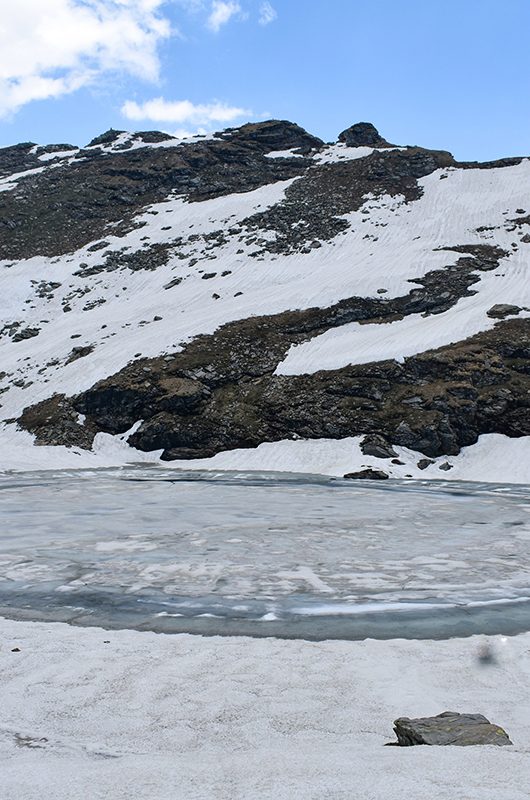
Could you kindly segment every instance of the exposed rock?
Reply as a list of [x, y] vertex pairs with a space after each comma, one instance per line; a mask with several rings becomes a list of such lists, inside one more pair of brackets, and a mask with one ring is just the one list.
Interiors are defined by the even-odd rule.
[[87, 146], [88, 147], [94, 147], [100, 145], [106, 145], [111, 144], [117, 140], [120, 136], [127, 132], [125, 131], [111, 128], [91, 140]]
[[140, 140], [145, 143], [158, 143], [173, 140], [175, 140], [176, 137], [161, 131], [140, 131], [135, 133], [133, 139]]
[[359, 479], [382, 480], [388, 479], [388, 474], [381, 470], [370, 468], [366, 468], [356, 472], [345, 473], [343, 477], [346, 479]]
[[421, 470], [425, 470], [426, 469], [435, 462], [431, 459], [425, 458], [424, 459], [420, 459], [417, 463], [417, 467]]
[[70, 401], [63, 395], [55, 395], [47, 400], [24, 411], [24, 426], [35, 434], [37, 445], [64, 445], [69, 446], [76, 445], [87, 449], [91, 447], [94, 436], [97, 431], [89, 421], [82, 425], [79, 421], [79, 414], [73, 407]]
[[35, 327], [30, 327], [19, 330], [12, 337], [13, 342], [18, 342], [32, 338], [38, 336], [40, 332], [40, 329]]
[[[118, 139], [122, 132], [111, 130], [91, 141], [90, 149], [80, 150], [71, 164], [58, 166], [54, 170], [21, 178], [14, 189], [0, 194], [0, 258], [28, 258], [35, 255], [56, 256], [77, 249], [107, 234], [123, 234], [133, 226], [133, 217], [147, 206], [165, 199], [172, 192], [197, 201], [254, 189], [265, 184], [294, 177], [303, 173], [310, 162], [303, 158], [272, 159], [265, 156], [270, 150], [303, 147], [310, 151], [321, 146], [322, 142], [291, 123], [273, 121], [246, 126], [225, 133], [219, 138], [164, 148], [101, 149]], [[18, 162], [22, 169], [43, 164], [31, 156], [32, 143], [12, 153], [0, 152], [0, 164]]]
[[487, 316], [492, 318], [503, 319], [508, 316], [517, 315], [521, 312], [521, 308], [517, 306], [508, 304], [496, 304], [490, 308], [487, 312]]
[[88, 345], [84, 346], [79, 346], [72, 348], [71, 352], [65, 363], [70, 363], [81, 358], [88, 356], [94, 349], [94, 345]]
[[500, 727], [489, 722], [487, 718], [480, 714], [462, 714], [455, 712], [445, 712], [433, 717], [410, 719], [405, 717], [395, 720], [394, 729], [400, 746], [427, 745], [456, 745], [460, 746], [481, 745], [494, 745], [503, 746], [512, 744], [506, 732]]
[[301, 149], [308, 154], [312, 150], [318, 150], [324, 145], [322, 140], [308, 133], [298, 125], [286, 120], [269, 120], [261, 123], [249, 123], [236, 128], [231, 128], [219, 133], [215, 134], [216, 138], [233, 142], [241, 142], [259, 146], [262, 152], [266, 152]]
[[[509, 436], [530, 435], [530, 321], [525, 319], [500, 322], [491, 330], [461, 342], [405, 359], [403, 365], [392, 361], [349, 366], [342, 369], [295, 376], [274, 375], [274, 371], [293, 341], [303, 341], [309, 331], [319, 332], [319, 325], [337, 321], [337, 310], [314, 309], [228, 323], [212, 335], [199, 336], [168, 362], [162, 357], [138, 360], [70, 401], [75, 409], [88, 417], [94, 429], [115, 434], [127, 431], [139, 418], [144, 421], [128, 442], [143, 451], [164, 449], [163, 459], [208, 457], [227, 449], [256, 446], [263, 442], [289, 438], [294, 434], [304, 438], [340, 438], [376, 432], [392, 444], [405, 446], [431, 458], [459, 453], [461, 447], [475, 443], [481, 433], [502, 433]], [[190, 380], [185, 394], [194, 400], [181, 402], [182, 391], [166, 384], [167, 379]], [[32, 408], [23, 413], [19, 423], [31, 431]], [[406, 402], [420, 395], [421, 405]], [[150, 369], [146, 386], [144, 368]]]
[[361, 451], [366, 455], [370, 455], [378, 458], [387, 459], [397, 458], [398, 454], [394, 449], [387, 441], [384, 437], [376, 434], [372, 434], [365, 437], [364, 438], [360, 445]]
[[3, 176], [24, 171], [40, 165], [36, 156], [31, 152], [38, 146], [32, 142], [24, 142], [12, 146], [6, 147], [0, 149], [0, 176]]
[[367, 195], [373, 198], [385, 195], [402, 196], [405, 202], [415, 201], [423, 194], [418, 179], [431, 173], [441, 167], [455, 165], [454, 160], [450, 153], [419, 148], [409, 148], [405, 150], [377, 151], [365, 158], [313, 166], [286, 190], [285, 199], [268, 210], [255, 214], [242, 221], [249, 231], [275, 233], [274, 237], [264, 243], [261, 251], [286, 254], [297, 252], [309, 252], [305, 247], [310, 247], [313, 240], [329, 241], [349, 227], [344, 215], [361, 208], [366, 201]]
[[360, 122], [351, 126], [339, 134], [338, 141], [344, 143], [350, 147], [366, 146], [371, 147], [392, 147], [379, 133], [373, 124], [365, 122]]
[[155, 270], [167, 263], [175, 248], [176, 242], [169, 243], [156, 243], [131, 253], [120, 251], [112, 251], [105, 254], [105, 260], [98, 264], [89, 267], [85, 264], [80, 264], [80, 269], [73, 274], [77, 276], [87, 277], [105, 272], [112, 272], [118, 270], [127, 269], [133, 272], [145, 270]]

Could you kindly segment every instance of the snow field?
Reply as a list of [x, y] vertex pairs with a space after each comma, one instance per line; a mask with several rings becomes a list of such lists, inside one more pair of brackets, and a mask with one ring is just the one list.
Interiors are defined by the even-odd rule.
[[[86, 800], [143, 798], [201, 800], [308, 800], [360, 798], [387, 800], [390, 788], [394, 800], [418, 800], [435, 795], [442, 800], [459, 797], [471, 800], [526, 800], [530, 792], [530, 724], [527, 712], [530, 634], [489, 639], [497, 660], [494, 666], [481, 667], [477, 659], [481, 638], [423, 641], [304, 642], [263, 639], [176, 636], [1, 620], [0, 625], [0, 672], [2, 688], [2, 719], [0, 727], [3, 796], [12, 800]], [[391, 725], [396, 717], [438, 714], [447, 709], [483, 714], [507, 730], [514, 747], [383, 747], [395, 739]]]

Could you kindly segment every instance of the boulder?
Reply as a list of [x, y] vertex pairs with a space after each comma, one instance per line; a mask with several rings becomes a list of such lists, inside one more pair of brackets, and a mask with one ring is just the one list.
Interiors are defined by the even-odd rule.
[[344, 474], [344, 479], [364, 479], [381, 480], [388, 479], [388, 474], [381, 470], [370, 468], [366, 468], [359, 471]]
[[435, 463], [433, 460], [426, 458], [422, 458], [424, 459], [420, 459], [417, 463], [417, 467], [421, 470], [425, 470], [431, 465]]
[[487, 718], [480, 714], [464, 714], [447, 711], [433, 717], [412, 719], [405, 717], [394, 720], [394, 730], [397, 736], [399, 746], [430, 745], [455, 745], [460, 746], [483, 745], [494, 745], [503, 746], [512, 744], [506, 732], [500, 727], [489, 722]]
[[387, 459], [397, 458], [398, 454], [383, 436], [376, 434], [370, 434], [365, 436], [359, 447], [364, 455], [370, 455], [378, 458]]
[[492, 318], [503, 319], [507, 316], [513, 315], [517, 315], [521, 312], [521, 308], [517, 306], [508, 304], [495, 304], [486, 312], [488, 317]]

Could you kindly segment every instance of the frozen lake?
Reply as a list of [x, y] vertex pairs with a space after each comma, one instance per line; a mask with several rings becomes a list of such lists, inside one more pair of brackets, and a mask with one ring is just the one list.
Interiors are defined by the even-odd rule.
[[117, 469], [0, 474], [0, 615], [21, 619], [60, 620], [75, 624], [160, 631], [313, 638], [416, 637], [437, 638], [475, 633], [513, 633], [530, 629], [530, 488], [522, 486], [423, 482], [375, 484], [320, 477], [270, 473], [187, 472], [146, 466]]

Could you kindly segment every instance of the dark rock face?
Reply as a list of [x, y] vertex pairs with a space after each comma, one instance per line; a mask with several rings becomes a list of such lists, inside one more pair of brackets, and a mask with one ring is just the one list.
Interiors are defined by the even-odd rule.
[[[512, 320], [499, 323], [492, 329], [465, 341], [405, 359], [403, 365], [391, 360], [292, 377], [272, 374], [292, 342], [316, 325], [322, 309], [246, 320], [222, 326], [216, 334], [198, 337], [169, 361], [164, 357], [139, 360], [78, 396], [67, 400], [67, 407], [86, 415], [89, 429], [122, 434], [141, 418], [144, 422], [128, 441], [140, 450], [164, 450], [162, 459], [209, 457], [222, 450], [249, 447], [298, 435], [304, 438], [339, 438], [376, 433], [390, 443], [402, 445], [431, 457], [457, 454], [461, 447], [475, 443], [480, 433], [501, 433], [514, 437], [530, 434], [530, 321]], [[71, 428], [42, 416], [42, 403], [26, 409], [18, 422], [37, 436], [40, 443], [78, 444]]]
[[92, 446], [93, 438], [97, 432], [96, 428], [89, 423], [82, 426], [79, 421], [79, 414], [73, 407], [70, 401], [63, 395], [55, 395], [50, 398], [25, 411], [28, 429], [43, 431], [44, 435], [40, 439], [40, 444], [60, 445], [66, 442], [74, 443], [78, 446], [88, 449]]
[[350, 147], [366, 146], [371, 147], [392, 147], [379, 133], [373, 124], [365, 122], [360, 122], [351, 126], [339, 134], [338, 141], [344, 143]]
[[36, 144], [32, 142], [27, 142], [0, 149], [0, 176], [8, 175], [29, 169], [38, 165], [38, 158], [30, 153]]
[[73, 145], [67, 144], [55, 144], [40, 146], [32, 142], [27, 142], [4, 148], [0, 148], [0, 177], [2, 177], [32, 169], [38, 168], [43, 166], [43, 162], [39, 160], [39, 156], [46, 154], [52, 154], [76, 149]]
[[261, 123], [250, 123], [237, 128], [228, 129], [216, 135], [219, 139], [242, 143], [254, 147], [259, 147], [262, 152], [268, 152], [297, 149], [302, 151], [302, 154], [307, 155], [312, 150], [318, 150], [323, 144], [322, 140], [313, 136], [297, 125], [285, 120], [271, 120]]
[[460, 746], [483, 745], [493, 745], [504, 746], [513, 744], [506, 733], [501, 727], [489, 722], [487, 718], [480, 714], [462, 714], [454, 712], [445, 712], [433, 717], [410, 719], [405, 717], [397, 719], [394, 723], [394, 729], [400, 746], [428, 745], [455, 745]]
[[38, 336], [40, 332], [40, 328], [27, 328], [18, 330], [12, 337], [12, 341], [17, 342], [23, 341]]

